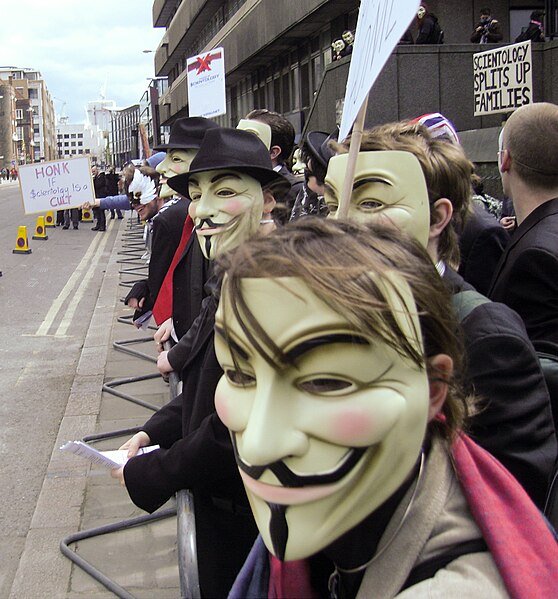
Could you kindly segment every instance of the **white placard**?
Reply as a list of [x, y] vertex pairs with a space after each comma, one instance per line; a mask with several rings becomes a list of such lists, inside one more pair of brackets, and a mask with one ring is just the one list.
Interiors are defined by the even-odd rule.
[[223, 48], [216, 48], [209, 52], [187, 59], [187, 76], [189, 116], [199, 116], [210, 118], [226, 113], [225, 69]]
[[39, 213], [52, 210], [76, 208], [87, 202], [91, 202], [95, 199], [89, 157], [79, 157], [68, 159], [24, 165], [19, 165], [19, 180], [25, 214]]
[[340, 141], [348, 135], [366, 96], [377, 78], [393, 50], [415, 17], [421, 0], [362, 0], [359, 12], [354, 44], [346, 89], [344, 107], [339, 136]]
[[479, 116], [497, 113], [511, 112], [523, 105], [532, 103], [532, 75], [531, 40], [495, 49], [473, 54], [474, 86], [474, 116]]

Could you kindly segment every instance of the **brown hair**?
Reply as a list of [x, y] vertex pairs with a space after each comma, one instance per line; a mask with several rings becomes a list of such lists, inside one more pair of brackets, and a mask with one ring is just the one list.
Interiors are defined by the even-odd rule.
[[[462, 229], [466, 219], [471, 210], [471, 177], [475, 168], [459, 145], [450, 143], [446, 140], [434, 139], [425, 126], [417, 123], [401, 122], [382, 125], [363, 132], [360, 151], [380, 151], [393, 150], [410, 152], [419, 160], [426, 182], [430, 204], [441, 198], [449, 198], [453, 207], [452, 223], [440, 234], [438, 251], [439, 257], [455, 268], [459, 265], [459, 253], [458, 234]], [[338, 153], [348, 152], [350, 137], [335, 146]]]
[[[350, 222], [309, 217], [292, 223], [266, 236], [245, 242], [235, 250], [218, 258], [217, 267], [221, 273], [226, 272], [222, 291], [229, 301], [236, 319], [252, 345], [272, 366], [278, 367], [289, 362], [288, 358], [266, 333], [249, 309], [243, 296], [241, 280], [245, 278], [278, 277], [296, 277], [302, 279], [313, 293], [334, 310], [343, 314], [355, 331], [380, 340], [421, 368], [427, 368], [431, 381], [441, 376], [428, 368], [427, 358], [440, 353], [448, 354], [453, 360], [455, 373], [462, 373], [464, 352], [457, 322], [453, 314], [450, 295], [427, 253], [418, 243], [395, 230], [372, 223], [365, 226]], [[383, 290], [384, 286], [395, 289], [388, 274], [399, 273], [409, 283], [418, 311], [424, 351], [418, 349], [401, 329]], [[449, 438], [462, 427], [468, 404], [455, 375], [449, 383], [450, 389], [443, 411], [445, 424], [432, 424], [433, 429], [439, 428], [443, 436]], [[228, 328], [224, 322], [225, 336]]]
[[536, 103], [524, 106], [514, 112], [506, 122], [503, 135], [503, 147], [508, 150], [512, 160], [512, 167], [520, 179], [530, 186], [546, 190], [555, 189], [558, 185], [558, 106], [550, 103]]

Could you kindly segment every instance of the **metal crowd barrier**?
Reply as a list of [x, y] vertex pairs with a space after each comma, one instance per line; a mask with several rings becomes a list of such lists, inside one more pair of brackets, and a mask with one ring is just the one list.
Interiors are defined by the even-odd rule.
[[[176, 495], [176, 506], [149, 514], [123, 520], [115, 523], [73, 533], [60, 541], [60, 551], [77, 566], [121, 599], [136, 599], [133, 595], [103, 573], [97, 568], [70, 548], [71, 544], [91, 538], [144, 525], [177, 515], [177, 551], [181, 599], [201, 599], [197, 563], [195, 524], [193, 497], [189, 490], [181, 490]], [[103, 385], [102, 390], [154, 411], [160, 408], [131, 395], [118, 391], [114, 387], [134, 382], [161, 377], [159, 373], [116, 379]], [[123, 436], [128, 436], [140, 431], [141, 427], [132, 428], [89, 435], [83, 438], [83, 442], [93, 442]], [[127, 347], [133, 340], [113, 343], [114, 350], [123, 351], [141, 359], [146, 359], [157, 362], [152, 357], [137, 351], [131, 350]], [[172, 372], [169, 377], [169, 395], [171, 400], [178, 394], [180, 382], [177, 373]], [[126, 324], [132, 324], [127, 317], [121, 317], [117, 320]], [[171, 348], [167, 341], [166, 350]], [[139, 342], [154, 339], [150, 337]]]

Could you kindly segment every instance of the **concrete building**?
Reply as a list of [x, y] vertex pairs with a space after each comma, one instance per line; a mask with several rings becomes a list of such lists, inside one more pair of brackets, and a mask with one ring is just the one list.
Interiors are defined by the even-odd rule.
[[96, 127], [86, 124], [71, 124], [67, 122], [67, 118], [62, 117], [57, 127], [57, 145], [59, 158], [71, 158], [86, 155], [91, 157], [92, 162], [101, 164], [105, 158], [106, 139], [103, 133]]
[[1, 166], [10, 167], [14, 161], [16, 165], [43, 160], [53, 160], [57, 157], [55, 116], [53, 102], [45, 82], [40, 72], [34, 69], [7, 66], [0, 68], [0, 136], [0, 156], [4, 156], [0, 161]]
[[140, 158], [140, 147], [141, 143], [139, 126], [140, 122], [140, 105], [136, 104], [126, 108], [112, 111], [110, 142], [109, 146], [111, 154], [110, 159], [106, 162], [119, 169], [126, 163]]
[[[350, 58], [332, 62], [331, 44], [347, 29], [355, 30], [359, 0], [300, 0], [288, 3], [288, 10], [275, 0], [154, 0], [152, 13], [154, 26], [166, 29], [154, 59], [155, 75], [168, 77], [168, 89], [159, 99], [161, 125], [170, 125], [176, 118], [188, 115], [186, 69], [186, 59], [219, 46], [224, 47], [226, 75], [227, 114], [217, 119], [223, 126], [234, 126], [251, 108], [266, 108], [283, 113], [300, 133], [305, 129], [333, 130], [341, 114]], [[470, 43], [470, 36], [478, 21], [480, 7], [488, 5], [500, 23], [504, 37], [502, 43], [512, 42], [527, 24], [532, 10], [547, 7], [546, 39], [556, 36], [556, 0], [493, 0], [487, 3], [474, 0], [428, 0], [429, 9], [438, 16], [446, 42], [440, 46], [397, 46], [371, 92], [366, 125], [417, 116], [425, 112], [441, 111], [453, 120], [460, 131], [473, 159], [484, 160], [487, 152], [492, 153], [502, 115], [473, 117], [473, 85], [472, 54], [487, 47]], [[558, 103], [558, 72], [555, 66], [558, 56], [558, 41], [533, 46], [533, 80], [535, 101], [545, 100]]]

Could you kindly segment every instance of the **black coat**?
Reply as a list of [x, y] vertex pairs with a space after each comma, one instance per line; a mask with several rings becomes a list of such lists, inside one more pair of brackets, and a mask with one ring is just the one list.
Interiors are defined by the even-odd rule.
[[200, 312], [203, 299], [207, 296], [205, 285], [210, 275], [210, 262], [204, 257], [196, 233], [192, 232], [180, 259], [174, 268], [172, 285], [173, 301], [172, 316], [174, 328], [179, 341], [189, 329]]
[[[481, 411], [471, 419], [468, 431], [474, 440], [500, 460], [517, 479], [538, 506], [543, 507], [550, 476], [558, 450], [551, 412], [549, 396], [534, 348], [527, 335], [521, 318], [506, 305], [494, 302], [488, 302], [474, 308], [462, 321], [466, 347], [467, 371], [469, 388], [482, 398]], [[443, 278], [454, 293], [471, 288], [458, 274], [448, 268]]]
[[143, 307], [135, 312], [134, 319], [152, 309], [162, 284], [181, 239], [184, 222], [188, 214], [189, 200], [179, 199], [165, 205], [152, 220], [151, 245], [151, 253], [147, 279], [135, 283], [125, 300], [126, 302], [131, 298], [144, 299]]
[[194, 494], [198, 564], [203, 597], [224, 597], [230, 588], [251, 547], [257, 532], [236, 464], [229, 433], [216, 414], [214, 406], [214, 396], [217, 383], [223, 374], [214, 352], [214, 321], [217, 302], [213, 296], [208, 296], [204, 302], [201, 313], [189, 332], [191, 350], [183, 372], [183, 392], [153, 415], [143, 427], [154, 444], [159, 444], [163, 449], [130, 459], [124, 469], [125, 482], [132, 501], [142, 509], [152, 513], [180, 489], [191, 489]]
[[536, 346], [538, 342], [554, 346], [558, 356], [558, 198], [546, 202], [530, 213], [514, 232], [498, 265], [489, 293], [491, 299], [507, 304], [522, 317], [530, 338]]
[[106, 178], [105, 173], [100, 172], [93, 177], [94, 193], [95, 191], [95, 198], [103, 198], [108, 195], [107, 190]]
[[276, 198], [276, 206], [273, 211], [273, 215], [278, 223], [285, 224], [289, 221], [297, 196], [304, 182], [303, 178], [295, 175], [288, 170], [283, 164], [277, 172], [285, 177], [291, 185], [290, 190], [281, 198]]
[[461, 258], [458, 273], [478, 291], [482, 294], [487, 294], [495, 270], [509, 239], [509, 234], [491, 214], [477, 204], [473, 202], [473, 213], [467, 220], [464, 228], [459, 238], [459, 243]]

